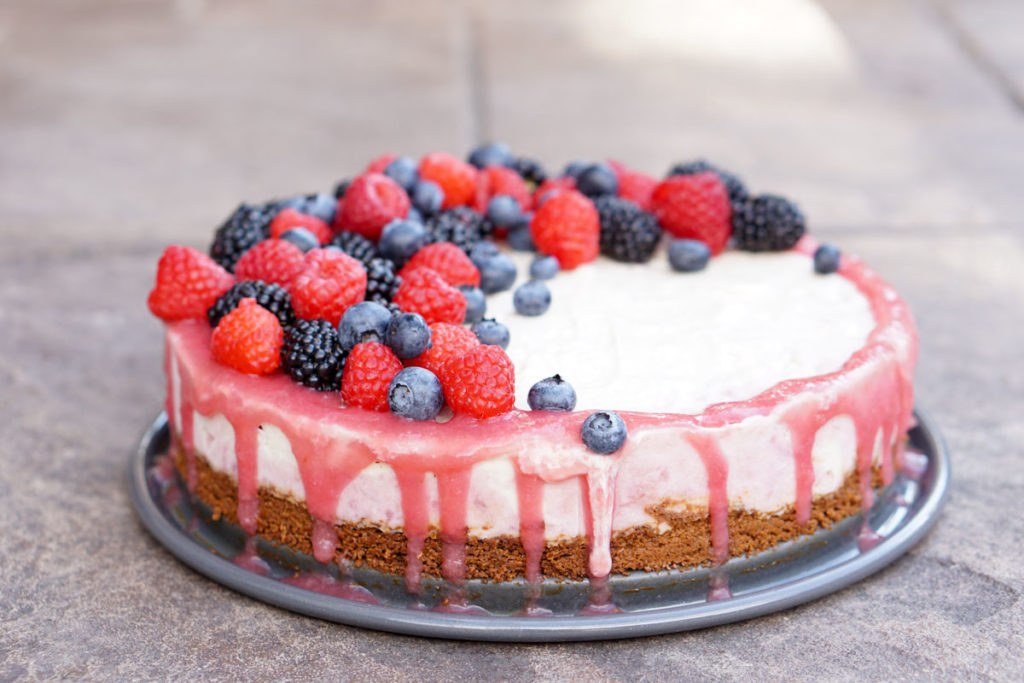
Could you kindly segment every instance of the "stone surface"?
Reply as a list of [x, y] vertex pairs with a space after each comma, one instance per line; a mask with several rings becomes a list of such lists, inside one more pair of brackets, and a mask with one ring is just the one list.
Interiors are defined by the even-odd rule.
[[[774, 1], [776, 38], [736, 18], [763, 18], [750, 2], [645, 3], [621, 17], [621, 3], [318, 3], [166, 2], [34, 3], [26, 0], [0, 6], [0, 389], [4, 427], [0, 457], [0, 678], [161, 678], [588, 679], [1018, 679], [1024, 642], [1024, 571], [1018, 558], [1024, 523], [1015, 506], [1024, 486], [1020, 444], [1024, 442], [1024, 223], [1016, 206], [1024, 167], [1024, 118], [978, 54], [1019, 84], [1024, 74], [1006, 27], [1024, 20], [1019, 2], [955, 3], [940, 11], [927, 2]], [[954, 484], [944, 517], [931, 535], [891, 568], [845, 591], [781, 614], [707, 631], [609, 643], [514, 646], [422, 640], [348, 628], [289, 614], [224, 590], [181, 565], [148, 536], [132, 515], [123, 474], [139, 434], [161, 405], [160, 326], [144, 309], [156, 259], [166, 242], [205, 244], [215, 223], [240, 199], [329, 186], [383, 150], [465, 149], [477, 135], [503, 138], [550, 163], [588, 153], [621, 157], [656, 173], [681, 156], [704, 155], [742, 171], [753, 183], [801, 198], [819, 235], [867, 258], [906, 295], [922, 329], [917, 398], [944, 430], [953, 454]]]

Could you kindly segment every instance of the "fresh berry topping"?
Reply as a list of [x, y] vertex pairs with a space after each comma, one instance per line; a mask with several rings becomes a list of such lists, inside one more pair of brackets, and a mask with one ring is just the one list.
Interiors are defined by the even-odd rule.
[[834, 273], [839, 270], [841, 259], [841, 254], [838, 248], [830, 244], [823, 244], [815, 250], [813, 257], [814, 269], [817, 274], [829, 274]]
[[675, 239], [670, 244], [668, 250], [668, 256], [671, 267], [675, 270], [681, 272], [694, 272], [702, 270], [707, 266], [711, 255], [710, 249], [704, 242], [688, 239]]
[[467, 304], [465, 323], [470, 324], [478, 322], [483, 319], [486, 311], [486, 298], [484, 292], [478, 287], [464, 285], [456, 287], [465, 296]]
[[385, 335], [385, 342], [399, 358], [404, 360], [417, 358], [429, 349], [432, 343], [432, 332], [425, 319], [417, 313], [399, 313], [394, 315], [389, 322]]
[[554, 278], [560, 270], [558, 260], [551, 256], [537, 256], [531, 263], [529, 269], [529, 275], [532, 280], [548, 280]]
[[511, 167], [514, 170], [526, 181], [535, 185], [539, 185], [547, 179], [547, 174], [540, 162], [534, 159], [526, 157], [519, 157], [512, 162]]
[[469, 254], [474, 244], [481, 240], [486, 232], [490, 231], [489, 224], [482, 215], [469, 207], [459, 206], [428, 218], [425, 225], [429, 233], [431, 242], [451, 242]]
[[412, 206], [417, 209], [425, 216], [432, 216], [438, 213], [441, 209], [444, 202], [444, 193], [440, 186], [436, 183], [428, 180], [420, 180], [414, 184], [410, 194]]
[[382, 174], [370, 173], [355, 178], [346, 191], [342, 199], [335, 226], [335, 230], [347, 230], [357, 232], [372, 240], [378, 240], [384, 226], [394, 219], [403, 218], [407, 215], [410, 204], [408, 195], [396, 182]]
[[445, 281], [438, 273], [428, 268], [421, 267], [402, 271], [402, 281], [393, 300], [402, 310], [417, 313], [423, 316], [427, 323], [446, 322], [461, 324], [465, 318], [466, 308], [466, 300], [464, 295]]
[[732, 226], [735, 243], [737, 248], [749, 251], [780, 251], [792, 248], [805, 233], [805, 218], [797, 206], [785, 198], [772, 195], [759, 195], [733, 206]]
[[593, 201], [600, 218], [600, 240], [601, 252], [615, 260], [623, 262], [640, 263], [650, 260], [661, 238], [662, 230], [656, 218], [631, 201], [614, 196], [602, 196]]
[[378, 246], [381, 256], [390, 260], [398, 267], [403, 266], [407, 261], [430, 241], [430, 236], [424, 224], [406, 220], [396, 220], [387, 224], [382, 232]]
[[382, 173], [393, 180], [406, 191], [410, 191], [419, 178], [416, 161], [409, 157], [402, 156], [397, 158], [388, 164]]
[[413, 420], [429, 420], [435, 418], [445, 403], [441, 382], [433, 372], [420, 367], [408, 367], [401, 370], [391, 381], [387, 396], [391, 413]]
[[293, 325], [284, 328], [284, 341], [281, 351], [281, 367], [294, 381], [320, 391], [338, 391], [341, 387], [342, 372], [345, 364], [346, 353], [339, 341], [339, 334], [330, 323], [323, 319], [309, 320], [298, 319]]
[[267, 239], [249, 249], [238, 261], [235, 268], [236, 277], [241, 280], [261, 280], [265, 282], [272, 282], [288, 288], [294, 278], [305, 268], [305, 253], [291, 242], [277, 239]]
[[229, 271], [233, 271], [238, 259], [251, 247], [269, 237], [269, 225], [279, 208], [274, 201], [265, 204], [255, 205], [241, 204], [225, 221], [217, 230], [209, 251], [210, 256], [219, 264]]
[[576, 160], [577, 161], [572, 161], [567, 164], [562, 173], [562, 177], [570, 177], [575, 179], [590, 165], [588, 162]]
[[[345, 179], [340, 181], [335, 185], [333, 193], [336, 200], [340, 200], [344, 195], [352, 181], [351, 179]], [[337, 207], [337, 201], [336, 204]]]
[[475, 263], [486, 261], [487, 259], [500, 254], [500, 250], [497, 244], [490, 240], [481, 240], [473, 245], [468, 253], [471, 261]]
[[538, 208], [550, 198], [565, 190], [575, 190], [576, 186], [575, 179], [570, 176], [562, 176], [554, 178], [549, 178], [539, 185], [534, 192], [534, 207]]
[[400, 275], [415, 268], [424, 267], [432, 269], [437, 273], [449, 284], [454, 286], [465, 285], [477, 286], [480, 282], [480, 272], [469, 258], [466, 253], [451, 242], [438, 242], [424, 247], [415, 253], [403, 268]]
[[236, 308], [226, 315], [214, 329], [211, 339], [211, 350], [213, 357], [218, 363], [248, 374], [268, 374], [277, 370], [280, 364], [280, 354], [283, 341], [283, 331], [277, 317], [262, 307], [253, 298], [244, 298]]
[[531, 280], [518, 287], [514, 292], [513, 301], [515, 309], [520, 315], [533, 317], [541, 315], [547, 311], [551, 302], [551, 294], [549, 289], [543, 281], [537, 280]]
[[253, 298], [261, 306], [275, 315], [283, 327], [287, 327], [295, 321], [295, 317], [291, 302], [291, 297], [287, 290], [277, 284], [260, 281], [241, 281], [236, 283], [216, 300], [214, 304], [207, 310], [207, 318], [211, 327], [216, 327], [222, 318], [236, 308], [241, 300], [245, 298]]
[[519, 174], [509, 168], [494, 166], [478, 172], [473, 204], [473, 208], [479, 212], [487, 213], [489, 202], [494, 197], [502, 195], [512, 197], [523, 211], [532, 207], [532, 199], [529, 188]]
[[661, 182], [655, 190], [652, 199], [654, 213], [663, 228], [676, 237], [700, 240], [708, 245], [713, 255], [720, 253], [725, 247], [731, 233], [729, 200], [724, 187], [716, 174], [708, 171], [691, 175], [675, 175]]
[[581, 436], [584, 443], [590, 450], [600, 454], [610, 454], [620, 449], [626, 440], [627, 434], [627, 428], [625, 423], [619, 415], [610, 411], [594, 412], [586, 418], [581, 427]]
[[332, 224], [335, 218], [337, 209], [337, 196], [327, 193], [316, 193], [291, 198], [280, 202], [281, 209], [289, 208], [305, 215], [315, 217], [322, 221], [328, 226]]
[[393, 314], [385, 306], [369, 301], [364, 301], [354, 305], [345, 311], [338, 325], [338, 338], [342, 349], [349, 352], [356, 344], [368, 341], [386, 343], [386, 333]]
[[430, 325], [431, 337], [431, 346], [420, 355], [411, 360], [406, 364], [425, 368], [435, 373], [440, 373], [442, 366], [451, 359], [459, 357], [480, 345], [479, 341], [471, 330], [462, 326], [448, 323], [435, 323]]
[[516, 251], [525, 252], [532, 252], [536, 251], [536, 245], [534, 244], [532, 235], [529, 229], [529, 218], [523, 224], [509, 230], [507, 237], [507, 242], [510, 248]]
[[482, 345], [445, 363], [441, 371], [441, 380], [446, 400], [454, 412], [469, 415], [482, 419], [496, 416], [508, 412], [513, 408], [515, 396], [514, 388], [515, 378], [513, 363], [499, 346]]
[[486, 215], [487, 219], [496, 227], [510, 229], [524, 222], [524, 215], [519, 201], [509, 195], [494, 195], [487, 204]]
[[412, 222], [420, 224], [424, 224], [425, 220], [422, 213], [414, 206], [411, 206], [405, 220]]
[[470, 329], [475, 335], [481, 344], [498, 346], [503, 349], [507, 349], [510, 339], [510, 333], [507, 327], [493, 319], [485, 319], [472, 325]]
[[291, 286], [292, 304], [297, 316], [306, 319], [324, 318], [333, 325], [337, 324], [346, 309], [364, 299], [366, 288], [367, 274], [361, 263], [342, 252], [329, 249], [315, 249], [306, 254], [304, 270], [297, 275]]
[[423, 157], [419, 165], [419, 174], [421, 178], [435, 182], [440, 186], [444, 194], [443, 208], [449, 208], [469, 203], [473, 198], [476, 185], [476, 169], [471, 165], [449, 154], [442, 152], [434, 152]]
[[394, 263], [388, 259], [378, 257], [371, 260], [366, 266], [367, 273], [366, 300], [386, 306], [391, 302], [397, 292], [402, 280], [395, 272]]
[[231, 288], [234, 282], [232, 275], [206, 255], [192, 248], [183, 246], [169, 246], [159, 260], [154, 288], [148, 296], [148, 307], [153, 314], [166, 321], [196, 318], [202, 318], [219, 297]]
[[378, 257], [378, 251], [374, 243], [359, 233], [343, 231], [336, 234], [329, 242], [329, 246], [334, 246], [339, 248], [348, 255], [366, 265], [373, 259]]
[[572, 412], [576, 405], [577, 397], [573, 387], [557, 374], [553, 376], [539, 381], [530, 388], [527, 399], [531, 410], [566, 412]]
[[743, 182], [735, 175], [719, 168], [702, 159], [689, 162], [675, 164], [670, 170], [668, 175], [692, 175], [710, 171], [717, 175], [725, 187], [731, 203], [741, 202], [747, 198], [749, 194]]
[[279, 238], [286, 232], [294, 228], [305, 228], [316, 237], [317, 245], [328, 242], [332, 234], [328, 224], [319, 218], [301, 213], [293, 208], [283, 208], [270, 223], [270, 237]]
[[468, 158], [468, 162], [480, 170], [491, 166], [510, 166], [513, 162], [513, 157], [508, 146], [502, 143], [488, 143], [477, 147], [472, 150]]
[[576, 191], [563, 191], [545, 201], [536, 211], [529, 226], [536, 245], [541, 252], [555, 256], [563, 269], [569, 270], [596, 259], [599, 252], [600, 226], [599, 216], [592, 202]]
[[576, 177], [577, 190], [589, 197], [597, 197], [607, 195], [617, 195], [619, 188], [618, 178], [615, 173], [606, 163], [588, 164]]
[[285, 231], [280, 237], [281, 240], [288, 242], [296, 246], [304, 253], [320, 246], [318, 238], [311, 232], [305, 228], [297, 227]]
[[618, 174], [619, 186], [618, 196], [632, 201], [646, 211], [650, 211], [652, 206], [652, 195], [659, 182], [654, 178], [644, 173], [630, 170], [624, 170]]
[[510, 257], [501, 252], [491, 256], [477, 258], [473, 261], [480, 273], [480, 286], [486, 295], [508, 290], [512, 286], [516, 278], [517, 272], [516, 266]]
[[391, 162], [398, 158], [398, 155], [393, 153], [385, 153], [372, 160], [365, 169], [364, 173], [376, 173], [383, 174], [385, 170]]
[[402, 369], [402, 363], [388, 347], [381, 343], [370, 341], [357, 344], [349, 354], [344, 366], [341, 388], [343, 401], [350, 406], [355, 406], [370, 410], [381, 411], [388, 411], [388, 390], [393, 379]]

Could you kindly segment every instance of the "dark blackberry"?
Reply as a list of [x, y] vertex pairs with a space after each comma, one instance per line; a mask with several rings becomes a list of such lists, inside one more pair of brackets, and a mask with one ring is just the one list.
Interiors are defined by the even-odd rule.
[[345, 179], [340, 181], [335, 185], [334, 190], [334, 196], [339, 199], [342, 198], [352, 181], [351, 179]]
[[390, 303], [401, 283], [401, 278], [396, 274], [393, 262], [387, 259], [378, 257], [370, 260], [367, 264], [367, 283], [365, 299], [384, 305]]
[[269, 237], [269, 224], [280, 209], [277, 201], [257, 205], [241, 204], [224, 222], [217, 230], [209, 251], [211, 257], [224, 268], [232, 272], [239, 258], [251, 247]]
[[548, 178], [547, 174], [540, 162], [534, 159], [526, 157], [517, 157], [510, 166], [514, 170], [525, 180], [538, 186]]
[[474, 244], [493, 231], [493, 226], [478, 212], [467, 206], [458, 206], [442, 212], [428, 219], [425, 226], [430, 236], [430, 243], [448, 241], [453, 242], [468, 254]]
[[796, 205], [782, 197], [771, 195], [757, 195], [733, 206], [732, 220], [733, 236], [737, 248], [749, 251], [779, 251], [792, 248], [806, 231], [804, 216]]
[[378, 251], [373, 242], [361, 234], [353, 232], [343, 231], [337, 234], [330, 240], [329, 245], [336, 246], [350, 256], [360, 261], [367, 266], [371, 260], [378, 257]]
[[716, 173], [724, 185], [729, 197], [730, 203], [735, 204], [742, 202], [749, 197], [749, 193], [740, 178], [711, 164], [704, 159], [676, 164], [669, 170], [668, 176], [679, 175], [689, 175], [709, 171]]
[[281, 368], [295, 381], [320, 391], [335, 391], [340, 389], [342, 376], [346, 355], [342, 349], [337, 330], [328, 321], [321, 319], [311, 320], [297, 319], [295, 323], [284, 330], [284, 339], [281, 351]]
[[603, 196], [594, 200], [600, 219], [600, 242], [601, 252], [617, 261], [638, 263], [649, 261], [661, 238], [662, 230], [656, 219], [652, 214], [641, 209], [630, 200], [612, 196]]
[[290, 294], [283, 288], [277, 284], [264, 282], [260, 280], [247, 280], [236, 283], [215, 302], [207, 311], [207, 317], [211, 327], [216, 327], [222, 318], [236, 308], [243, 298], [255, 298], [258, 304], [272, 313], [277, 317], [283, 328], [293, 324], [295, 320], [295, 315], [292, 307]]

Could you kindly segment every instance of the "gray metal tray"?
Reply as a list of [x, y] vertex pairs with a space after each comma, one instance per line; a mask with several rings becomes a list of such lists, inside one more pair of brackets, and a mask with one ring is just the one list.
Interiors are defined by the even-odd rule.
[[[166, 415], [161, 413], [145, 433], [128, 471], [132, 502], [144, 526], [179, 560], [219, 583], [257, 599], [302, 614], [349, 625], [420, 636], [489, 641], [530, 642], [573, 641], [634, 637], [696, 629], [739, 621], [786, 609], [837, 591], [887, 566], [919, 541], [936, 522], [945, 499], [950, 475], [949, 455], [934, 423], [917, 411], [917, 425], [909, 432], [913, 463], [880, 493], [867, 519], [880, 541], [865, 545], [860, 514], [832, 527], [751, 557], [733, 559], [713, 574], [709, 568], [612, 576], [608, 584], [618, 613], [581, 615], [590, 594], [588, 582], [545, 580], [539, 597], [529, 597], [525, 581], [495, 583], [468, 581], [464, 589], [466, 599], [483, 609], [460, 613], [434, 611], [450, 589], [440, 581], [427, 582], [422, 596], [407, 594], [401, 577], [353, 567], [339, 578], [337, 566], [325, 566], [308, 557], [260, 540], [256, 562], [265, 573], [250, 570], [253, 564], [243, 533], [236, 526], [210, 520], [209, 511], [191, 499], [166, 457], [169, 439]], [[710, 588], [725, 578], [732, 597], [709, 599]], [[523, 616], [527, 604], [533, 605], [532, 616]]]

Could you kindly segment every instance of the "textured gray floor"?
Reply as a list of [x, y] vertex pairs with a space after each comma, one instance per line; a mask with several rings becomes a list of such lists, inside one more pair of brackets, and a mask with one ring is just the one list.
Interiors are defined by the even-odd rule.
[[[1021, 497], [1024, 493], [1024, 222], [1019, 208], [1024, 179], [1024, 7], [1012, 0], [944, 2], [721, 2], [335, 3], [159, 2], [18, 2], [0, 4], [0, 524], [0, 679], [73, 677], [108, 678], [647, 679], [1021, 679], [1024, 636]], [[421, 640], [351, 629], [288, 614], [222, 589], [178, 564], [141, 529], [130, 509], [122, 471], [138, 435], [161, 405], [160, 327], [144, 308], [156, 258], [168, 242], [205, 246], [214, 225], [240, 200], [327, 187], [381, 151], [461, 150], [490, 135], [554, 164], [571, 157], [614, 156], [658, 174], [676, 159], [703, 154], [741, 172], [754, 187], [800, 197], [816, 233], [864, 256], [906, 294], [922, 331], [917, 398], [943, 428], [953, 454], [953, 492], [937, 529], [904, 559], [851, 589], [783, 614], [703, 632], [611, 643], [520, 647]]]

